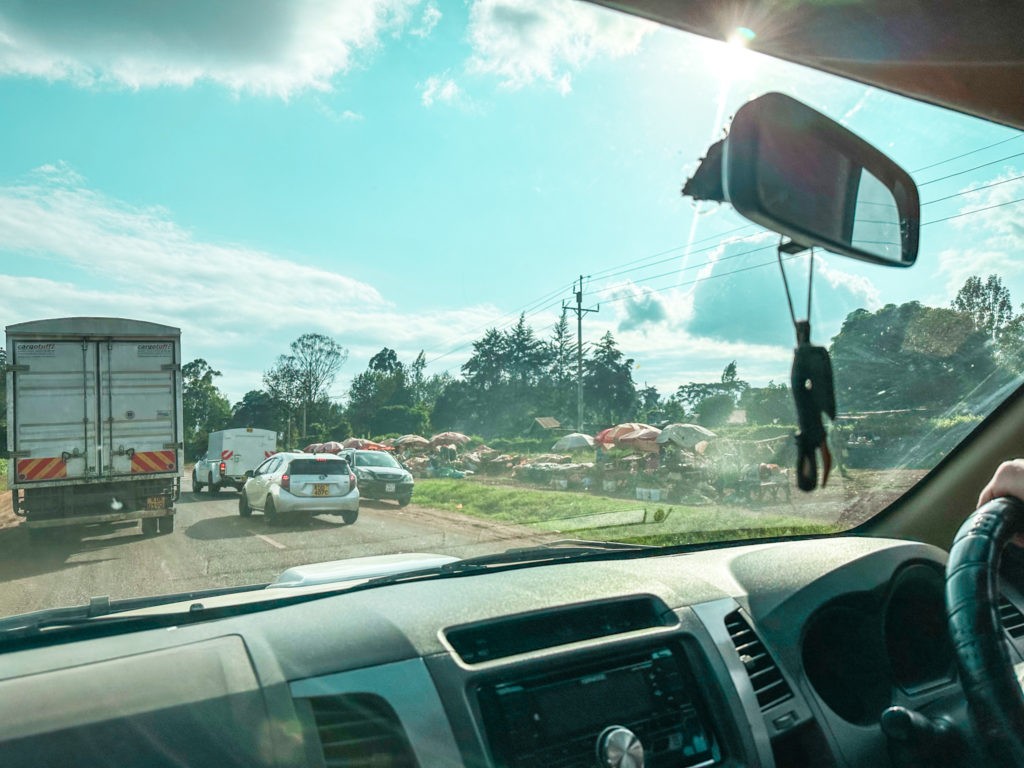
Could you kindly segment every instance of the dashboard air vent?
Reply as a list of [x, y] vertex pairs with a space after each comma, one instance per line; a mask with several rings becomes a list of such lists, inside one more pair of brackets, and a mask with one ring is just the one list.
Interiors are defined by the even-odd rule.
[[638, 596], [574, 606], [568, 608], [517, 615], [480, 623], [449, 628], [444, 632], [451, 646], [466, 663], [479, 663], [581, 641], [639, 630], [674, 625], [679, 621], [660, 600], [651, 596]]
[[329, 768], [377, 768], [382, 765], [391, 768], [417, 768], [417, 763], [407, 737], [395, 712], [387, 702], [378, 696], [369, 694], [349, 694], [336, 696], [313, 697], [309, 699], [321, 742], [325, 764]]
[[1003, 628], [1011, 638], [1015, 640], [1024, 636], [1024, 614], [1011, 602], [1005, 597], [1001, 597], [999, 603], [999, 613]]
[[749, 676], [761, 710], [765, 711], [779, 703], [792, 697], [792, 691], [765, 647], [742, 614], [738, 611], [727, 616], [725, 621], [727, 630], [740, 658]]

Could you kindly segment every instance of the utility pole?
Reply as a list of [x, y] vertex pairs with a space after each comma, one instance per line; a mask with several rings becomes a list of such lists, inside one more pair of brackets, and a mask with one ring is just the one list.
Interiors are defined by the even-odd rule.
[[582, 363], [583, 359], [582, 352], [582, 317], [586, 313], [599, 311], [599, 305], [595, 308], [583, 308], [583, 286], [584, 276], [580, 274], [578, 286], [574, 284], [576, 303], [574, 307], [563, 302], [562, 309], [572, 311], [577, 314], [578, 326], [577, 351], [577, 397], [578, 413], [577, 432], [583, 432], [583, 370]]

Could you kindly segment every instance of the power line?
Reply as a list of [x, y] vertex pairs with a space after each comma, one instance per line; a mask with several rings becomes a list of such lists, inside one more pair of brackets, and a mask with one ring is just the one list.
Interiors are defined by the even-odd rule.
[[969, 156], [1024, 137], [1024, 133], [1018, 133], [1018, 134], [997, 142], [965, 152], [961, 154], [916, 169], [911, 173], [917, 173], [952, 162], [959, 159]]
[[943, 197], [921, 203], [921, 207], [948, 200], [965, 195], [971, 194], [1007, 183], [1019, 180], [1024, 179], [1024, 175], [1019, 175], [1008, 179], [1002, 180], [959, 192]]
[[922, 227], [982, 212], [1018, 203], [1024, 202], [1024, 198], [1017, 199], [964, 212], [946, 217], [925, 222], [920, 225]]
[[590, 278], [599, 279], [609, 276], [608, 273], [646, 261], [675, 252], [681, 249], [687, 249], [695, 245], [701, 244], [757, 225], [752, 223], [737, 227], [702, 238], [686, 245], [681, 245], [644, 257], [639, 258], [592, 274]]
[[917, 184], [918, 188], [925, 186], [978, 170], [985, 167], [1018, 157], [1024, 156], [1024, 152], [1019, 153], [995, 160], [970, 168], [930, 180], [925, 182], [921, 182]]

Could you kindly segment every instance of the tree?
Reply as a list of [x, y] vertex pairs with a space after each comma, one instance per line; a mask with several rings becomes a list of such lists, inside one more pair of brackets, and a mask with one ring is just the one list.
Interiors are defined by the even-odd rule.
[[987, 335], [967, 313], [910, 302], [898, 306], [890, 304], [873, 313], [862, 309], [849, 314], [831, 345], [831, 354], [835, 375], [837, 402], [840, 411], [872, 411], [913, 409], [979, 411], [996, 387], [1004, 383], [1005, 376], [999, 376], [993, 348], [986, 343]]
[[748, 383], [738, 378], [736, 361], [732, 361], [725, 366], [718, 382], [691, 382], [678, 388], [675, 397], [678, 402], [688, 411], [694, 413], [700, 413], [704, 401], [710, 398], [717, 398], [715, 406], [709, 406], [717, 415], [717, 410], [724, 409], [726, 400], [732, 403], [732, 408], [736, 407], [740, 398], [749, 387]]
[[576, 388], [575, 342], [571, 334], [566, 311], [563, 310], [559, 320], [554, 327], [549, 345], [550, 362], [549, 373], [551, 390], [550, 405], [553, 414], [563, 421], [575, 416]]
[[377, 436], [389, 434], [421, 434], [429, 430], [429, 415], [422, 407], [413, 407], [402, 405], [391, 405], [383, 407], [376, 411], [370, 423], [372, 435]]
[[796, 418], [795, 407], [789, 387], [784, 384], [776, 384], [770, 380], [766, 387], [752, 387], [743, 392], [739, 401], [739, 406], [745, 410], [748, 423], [761, 424], [793, 424]]
[[215, 370], [203, 359], [196, 359], [182, 366], [183, 388], [182, 392], [185, 446], [190, 456], [199, 456], [205, 449], [209, 432], [223, 429], [227, 424], [231, 416], [231, 409], [228, 401], [214, 384], [214, 378], [221, 376], [221, 372]]
[[253, 427], [271, 429], [281, 432], [285, 431], [287, 424], [287, 409], [281, 401], [275, 398], [268, 392], [261, 390], [251, 390], [245, 394], [242, 400], [234, 404], [229, 427]]
[[272, 369], [264, 374], [264, 382], [270, 393], [288, 405], [290, 410], [301, 408], [303, 437], [307, 432], [307, 419], [310, 406], [317, 401], [327, 398], [329, 388], [348, 356], [348, 351], [331, 338], [321, 334], [306, 333], [290, 344], [290, 354], [280, 356]]
[[414, 393], [408, 382], [406, 367], [400, 362], [394, 350], [385, 347], [371, 358], [367, 369], [354, 378], [349, 390], [346, 416], [355, 431], [360, 434], [380, 434], [374, 424], [381, 408], [398, 406], [411, 409], [414, 404]]
[[726, 423], [736, 406], [733, 396], [727, 393], [720, 393], [711, 395], [702, 399], [696, 408], [697, 420], [701, 425], [709, 427], [716, 427]]
[[618, 349], [611, 332], [606, 332], [584, 363], [584, 402], [586, 411], [592, 415], [592, 421], [597, 424], [612, 424], [629, 420], [635, 411], [637, 400], [635, 385], [632, 378], [633, 359], [624, 357], [623, 353]]
[[998, 275], [990, 273], [983, 284], [980, 277], [972, 276], [968, 278], [951, 303], [952, 309], [967, 315], [972, 319], [978, 329], [983, 332], [992, 343], [998, 343], [1001, 335], [1014, 318], [1010, 293]]

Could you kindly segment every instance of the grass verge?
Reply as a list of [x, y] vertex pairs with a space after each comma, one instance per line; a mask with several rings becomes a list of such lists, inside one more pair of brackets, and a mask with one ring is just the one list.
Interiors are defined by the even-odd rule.
[[[720, 505], [701, 507], [616, 499], [569, 491], [549, 491], [479, 484], [470, 480], [423, 479], [416, 482], [415, 502], [426, 506], [492, 520], [528, 525], [550, 532], [570, 531], [573, 538], [626, 541], [658, 545], [692, 543], [766, 537], [832, 533], [838, 529], [833, 523], [770, 511]], [[636, 517], [635, 524], [586, 527], [586, 515], [606, 516], [610, 513], [623, 513], [645, 509], [648, 514]], [[561, 528], [560, 521], [573, 524]]]

